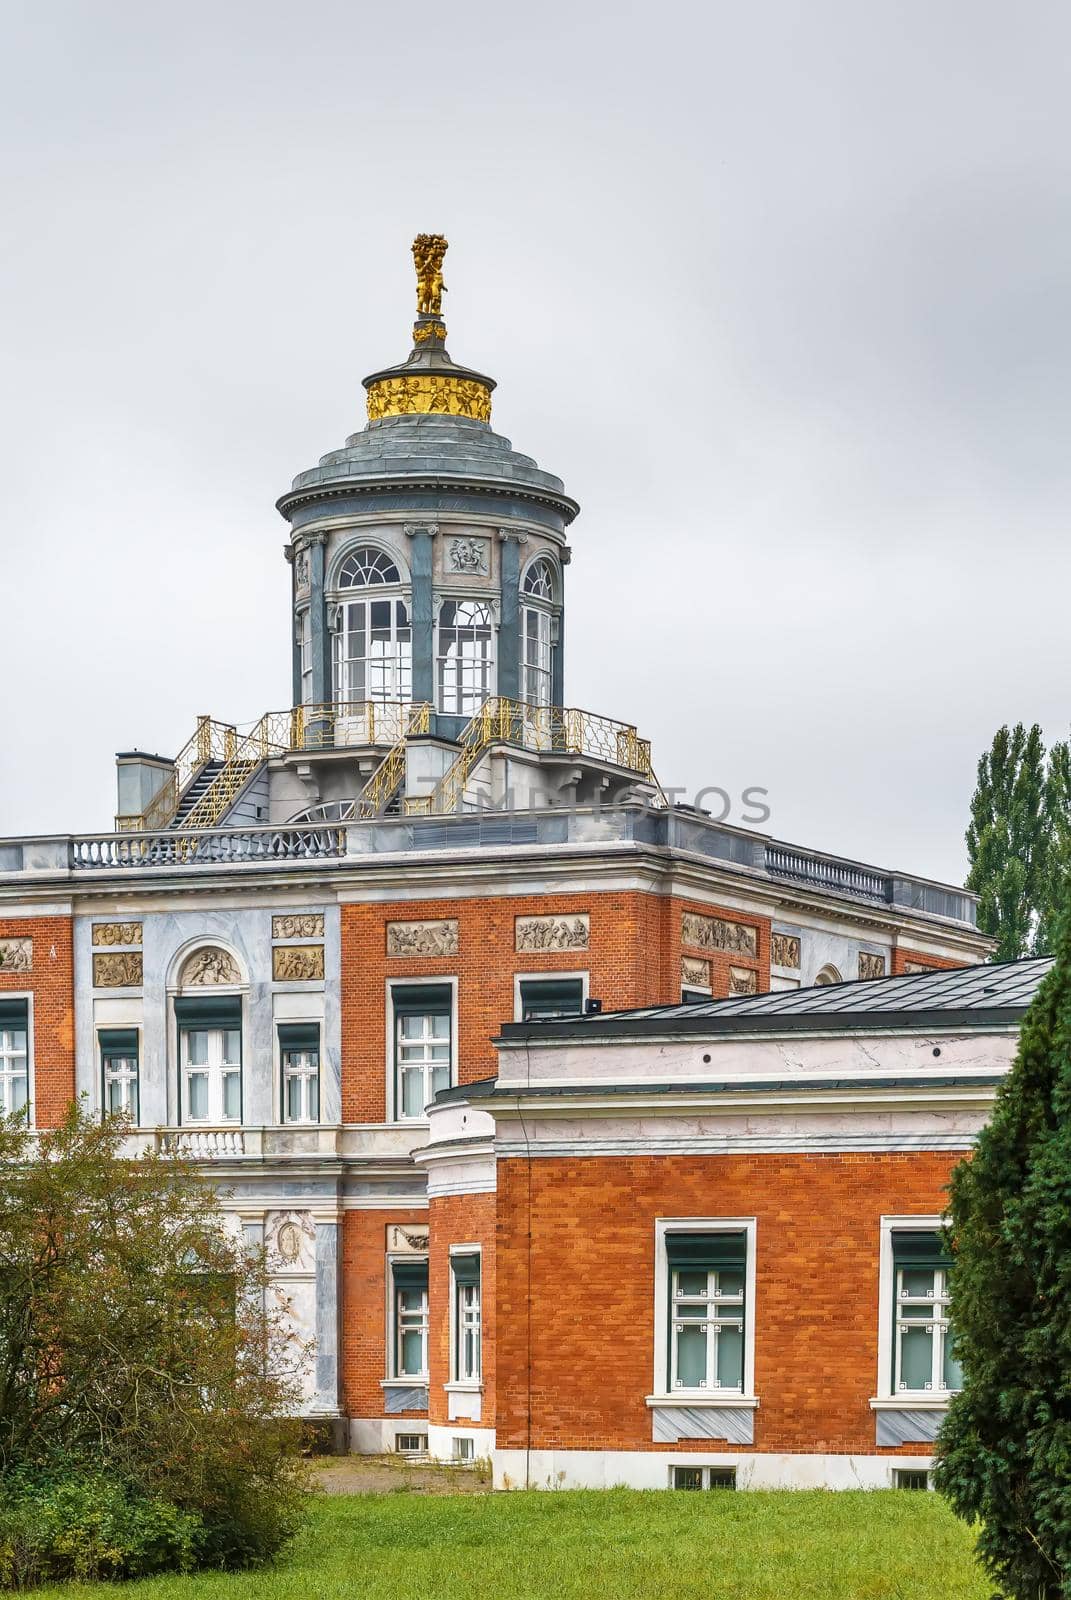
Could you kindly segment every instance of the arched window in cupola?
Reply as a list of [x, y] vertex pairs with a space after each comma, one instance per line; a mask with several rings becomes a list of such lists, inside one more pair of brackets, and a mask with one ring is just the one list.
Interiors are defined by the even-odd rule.
[[493, 668], [493, 622], [490, 606], [478, 600], [447, 600], [441, 606], [438, 625], [439, 705], [444, 713], [471, 717], [492, 694]]
[[521, 632], [521, 698], [529, 704], [549, 707], [552, 697], [553, 612], [557, 591], [557, 574], [552, 562], [543, 556], [530, 563], [522, 579]]
[[409, 608], [401, 593], [390, 594], [391, 589], [400, 590], [403, 579], [396, 563], [386, 552], [367, 545], [347, 554], [339, 568], [335, 587], [342, 592], [335, 635], [335, 701], [349, 706], [373, 702], [410, 701], [411, 695], [412, 643]]

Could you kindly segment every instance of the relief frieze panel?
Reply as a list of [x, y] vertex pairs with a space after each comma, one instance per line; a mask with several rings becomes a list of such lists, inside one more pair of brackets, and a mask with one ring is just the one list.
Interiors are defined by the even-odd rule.
[[124, 951], [94, 952], [92, 960], [93, 984], [95, 988], [127, 988], [140, 987], [143, 982], [143, 958], [141, 952]]
[[696, 948], [724, 951], [753, 958], [758, 958], [758, 931], [755, 927], [727, 919], [685, 912], [682, 917], [682, 942]]
[[801, 965], [801, 940], [800, 936], [774, 932], [771, 935], [771, 964], [778, 966], [798, 969]]
[[316, 939], [324, 937], [324, 916], [321, 912], [308, 914], [284, 914], [274, 915], [272, 919], [272, 940]]
[[33, 958], [33, 938], [0, 938], [0, 973], [27, 973], [32, 970]]
[[517, 917], [515, 923], [515, 948], [517, 952], [531, 952], [588, 949], [590, 940], [590, 920], [587, 913], [567, 916], [550, 915]]
[[450, 919], [441, 921], [393, 922], [387, 924], [386, 935], [386, 951], [389, 956], [411, 957], [428, 956], [451, 956], [457, 954], [459, 946], [458, 921]]
[[683, 955], [681, 963], [682, 986], [711, 988], [711, 966], [710, 961]]
[[291, 945], [274, 947], [272, 953], [273, 977], [275, 981], [315, 981], [324, 979], [324, 950], [322, 945]]
[[230, 953], [217, 946], [196, 951], [187, 960], [182, 969], [180, 981], [182, 987], [200, 987], [237, 984], [241, 983], [241, 974], [236, 961]]
[[886, 962], [884, 954], [878, 954], [866, 952], [860, 952], [858, 958], [858, 976], [860, 980], [880, 978], [886, 975]]
[[141, 921], [94, 923], [92, 927], [92, 943], [94, 947], [127, 946], [140, 946], [142, 942], [142, 930], [143, 926]]
[[730, 966], [729, 971], [729, 991], [731, 996], [755, 995], [758, 991], [758, 975], [755, 969]]

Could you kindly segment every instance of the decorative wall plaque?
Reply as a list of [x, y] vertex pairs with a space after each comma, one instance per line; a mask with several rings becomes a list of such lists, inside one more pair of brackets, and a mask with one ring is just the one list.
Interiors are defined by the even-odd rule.
[[303, 981], [322, 980], [324, 976], [324, 950], [322, 945], [275, 946], [272, 951], [273, 977], [276, 981]]
[[686, 986], [707, 988], [711, 988], [711, 965], [709, 961], [683, 955], [681, 963], [681, 975], [682, 985]]
[[108, 952], [94, 954], [92, 959], [93, 985], [97, 988], [122, 987], [141, 987], [143, 980], [143, 958], [141, 952]]
[[324, 914], [283, 914], [272, 916], [272, 940], [315, 939], [324, 937]]
[[566, 916], [537, 916], [517, 917], [515, 923], [515, 947], [518, 952], [529, 952], [571, 950], [585, 950], [589, 948], [590, 931], [588, 913]]
[[489, 569], [489, 542], [485, 539], [468, 537], [451, 539], [447, 546], [447, 566], [451, 572], [469, 575], [487, 576]]
[[269, 1214], [266, 1219], [265, 1242], [269, 1255], [276, 1255], [285, 1266], [295, 1269], [310, 1271], [315, 1269], [315, 1225], [309, 1213], [300, 1211], [285, 1211]]
[[927, 973], [936, 969], [926, 963], [915, 961], [906, 961], [904, 964], [904, 974], [918, 974]]
[[123, 922], [93, 923], [92, 928], [92, 946], [140, 946], [142, 942], [142, 923], [138, 921]]
[[302, 548], [295, 554], [294, 563], [295, 585], [298, 592], [307, 591], [310, 585], [310, 567], [308, 551]]
[[735, 967], [729, 967], [729, 991], [731, 996], [746, 995], [752, 995], [758, 993], [758, 975], [755, 969]]
[[241, 975], [236, 962], [228, 952], [216, 946], [197, 951], [188, 958], [182, 969], [180, 981], [182, 987], [197, 986], [209, 986], [241, 983]]
[[858, 958], [858, 979], [873, 979], [885, 976], [886, 970], [885, 955], [865, 952], [860, 952]]
[[429, 1230], [396, 1224], [386, 1226], [386, 1249], [392, 1253], [426, 1253], [429, 1248]]
[[758, 933], [755, 927], [729, 920], [685, 912], [682, 917], [682, 943], [699, 948], [720, 950], [756, 958], [758, 953]]
[[33, 943], [32, 938], [0, 939], [0, 973], [22, 973], [31, 971]]
[[454, 920], [419, 922], [392, 922], [387, 924], [386, 937], [387, 954], [394, 956], [452, 956], [458, 953], [458, 922]]
[[799, 936], [773, 932], [771, 936], [771, 965], [798, 969], [801, 965], [801, 940]]

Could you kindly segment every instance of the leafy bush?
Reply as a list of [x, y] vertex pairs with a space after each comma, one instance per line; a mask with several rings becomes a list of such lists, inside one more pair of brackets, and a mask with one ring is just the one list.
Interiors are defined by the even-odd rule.
[[195, 1565], [204, 1530], [196, 1514], [182, 1511], [162, 1499], [149, 1497], [136, 1488], [100, 1474], [62, 1477], [46, 1470], [21, 1469], [0, 1482], [0, 1586], [21, 1589], [45, 1581], [132, 1578], [168, 1571], [187, 1571]]

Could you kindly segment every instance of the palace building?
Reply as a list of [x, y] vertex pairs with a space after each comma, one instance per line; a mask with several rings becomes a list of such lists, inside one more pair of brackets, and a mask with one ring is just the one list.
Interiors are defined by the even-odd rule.
[[[1012, 1002], [967, 973], [989, 952], [967, 891], [782, 842], [666, 802], [646, 738], [629, 722], [570, 706], [565, 668], [567, 541], [579, 508], [559, 480], [492, 428], [493, 380], [452, 360], [441, 311], [443, 239], [417, 239], [418, 308], [409, 358], [365, 378], [368, 421], [281, 495], [292, 606], [292, 706], [268, 711], [249, 731], [203, 716], [175, 757], [121, 752], [114, 829], [0, 840], [0, 1107], [53, 1126], [73, 1097], [133, 1119], [129, 1148], [185, 1151], [219, 1182], [226, 1207], [271, 1254], [275, 1291], [298, 1336], [314, 1342], [303, 1405], [347, 1449], [493, 1458], [497, 1482], [671, 1482], [678, 1467], [706, 1482], [740, 1466], [742, 1481], [849, 1481], [837, 1461], [868, 1462], [870, 1477], [925, 1458], [927, 1417], [950, 1382], [952, 1355], [936, 1356], [924, 1383], [920, 1341], [894, 1329], [895, 1284], [917, 1285], [933, 1353], [941, 1349], [940, 1189], [1008, 1058]], [[879, 1342], [888, 1373], [858, 1398]], [[905, 1372], [918, 1403], [894, 1405]]]

